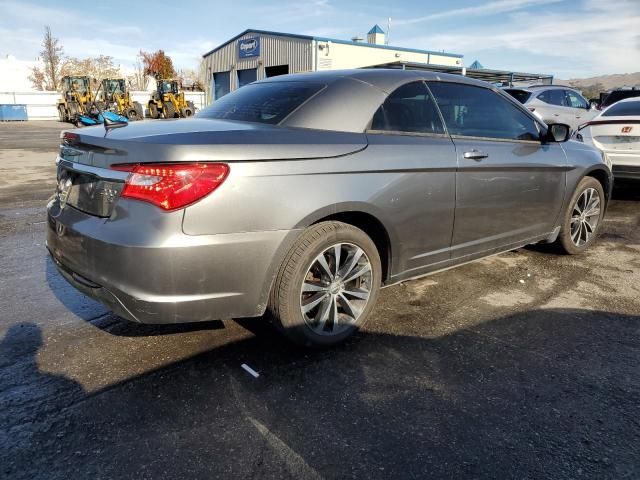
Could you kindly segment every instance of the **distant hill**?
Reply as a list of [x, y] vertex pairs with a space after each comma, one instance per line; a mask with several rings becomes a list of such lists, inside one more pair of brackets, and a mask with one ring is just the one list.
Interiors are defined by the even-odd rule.
[[554, 79], [554, 83], [572, 85], [578, 88], [587, 88], [598, 84], [602, 85], [603, 89], [607, 90], [620, 87], [627, 87], [640, 86], [640, 72], [634, 73], [605, 75], [586, 78], [577, 78], [566, 80]]

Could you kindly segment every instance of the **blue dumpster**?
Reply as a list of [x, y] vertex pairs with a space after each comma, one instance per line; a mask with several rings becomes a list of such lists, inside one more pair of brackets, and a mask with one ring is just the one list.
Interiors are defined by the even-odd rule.
[[28, 121], [27, 108], [25, 104], [0, 104], [0, 121]]

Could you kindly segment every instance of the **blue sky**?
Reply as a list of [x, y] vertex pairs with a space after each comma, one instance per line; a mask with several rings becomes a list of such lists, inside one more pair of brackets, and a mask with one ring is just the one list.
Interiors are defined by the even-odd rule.
[[43, 26], [47, 23], [61, 40], [66, 54], [81, 57], [103, 54], [113, 56], [124, 68], [132, 65], [139, 50], [165, 49], [178, 68], [196, 68], [200, 55], [247, 28], [253, 28], [349, 39], [354, 35], [364, 36], [371, 26], [378, 23], [386, 30], [387, 18], [391, 17], [390, 45], [463, 53], [466, 66], [478, 59], [485, 67], [554, 74], [557, 78], [565, 78], [640, 71], [640, 0], [453, 0], [445, 2], [410, 0], [363, 1], [315, 0], [254, 1], [240, 0], [219, 2], [186, 0], [169, 2], [119, 1], [76, 3], [89, 13], [85, 14], [69, 1], [0, 0], [0, 55], [12, 54], [21, 59], [35, 59], [40, 49]]

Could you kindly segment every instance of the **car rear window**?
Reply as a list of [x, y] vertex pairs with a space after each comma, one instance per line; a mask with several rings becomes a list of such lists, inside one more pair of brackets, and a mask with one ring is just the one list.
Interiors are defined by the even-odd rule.
[[601, 116], [640, 116], [640, 100], [636, 101], [631, 101], [618, 103], [613, 105], [603, 112]]
[[532, 93], [524, 90], [514, 89], [506, 89], [504, 90], [521, 103], [523, 104], [530, 98], [531, 94]]
[[202, 118], [222, 119], [273, 124], [277, 124], [309, 98], [324, 88], [325, 84], [306, 82], [291, 82], [280, 81], [276, 82], [259, 83], [247, 85], [217, 100], [211, 105], [202, 110], [197, 116]]

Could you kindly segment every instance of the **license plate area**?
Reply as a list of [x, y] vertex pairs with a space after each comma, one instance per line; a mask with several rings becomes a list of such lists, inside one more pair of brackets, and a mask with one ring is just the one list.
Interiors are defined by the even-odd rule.
[[111, 179], [104, 179], [94, 174], [71, 169], [61, 164], [58, 168], [58, 179], [57, 196], [62, 207], [68, 205], [90, 215], [101, 217], [110, 217], [115, 203], [124, 187], [124, 183]]

